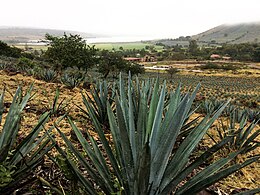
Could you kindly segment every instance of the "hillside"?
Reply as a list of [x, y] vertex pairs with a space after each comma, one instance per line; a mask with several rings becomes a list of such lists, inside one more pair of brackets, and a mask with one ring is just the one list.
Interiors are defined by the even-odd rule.
[[65, 31], [68, 34], [79, 34], [84, 38], [97, 37], [101, 35], [82, 32], [72, 31], [63, 30], [47, 29], [30, 28], [14, 27], [0, 27], [0, 40], [2, 40], [8, 43], [12, 43], [27, 42], [34, 40], [39, 40], [44, 39], [45, 34], [48, 33], [55, 36], [60, 36], [64, 34]]
[[260, 42], [260, 22], [256, 23], [248, 23], [229, 25], [221, 25], [206, 31], [197, 35], [192, 36], [192, 38], [197, 40], [198, 42], [205, 43], [229, 43], [234, 44], [250, 42], [251, 43]]
[[225, 43], [230, 44], [249, 43], [247, 42], [254, 43], [259, 43], [260, 41], [260, 22], [256, 22], [258, 23], [245, 23], [229, 25], [225, 24], [215, 27], [199, 34], [191, 36], [180, 36], [179, 38], [171, 39], [164, 39], [151, 41], [154, 43], [161, 43], [168, 46], [181, 45], [185, 47], [189, 46], [189, 40], [193, 39], [197, 40], [198, 44], [201, 45], [206, 45], [211, 44], [216, 45]]

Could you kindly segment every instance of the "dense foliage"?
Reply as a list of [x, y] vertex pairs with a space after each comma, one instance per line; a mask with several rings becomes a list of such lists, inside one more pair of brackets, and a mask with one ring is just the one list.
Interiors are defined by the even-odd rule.
[[112, 51], [104, 50], [103, 49], [100, 53], [98, 68], [98, 71], [102, 74], [105, 79], [111, 71], [112, 72], [117, 75], [120, 71], [124, 71], [125, 70], [127, 65], [127, 61], [123, 59], [120, 53]]
[[70, 34], [69, 36], [65, 34], [61, 37], [57, 37], [47, 34], [46, 35], [46, 39], [49, 43], [49, 46], [44, 56], [56, 65], [58, 69], [61, 69], [75, 66], [79, 68], [83, 68], [86, 70], [92, 66], [96, 63], [95, 59], [96, 49], [86, 44], [85, 40], [83, 40], [83, 38], [78, 35], [72, 35]]
[[9, 57], [13, 57], [17, 58], [21, 56], [22, 50], [18, 48], [9, 46], [5, 43], [1, 41], [0, 42], [0, 55], [6, 56]]

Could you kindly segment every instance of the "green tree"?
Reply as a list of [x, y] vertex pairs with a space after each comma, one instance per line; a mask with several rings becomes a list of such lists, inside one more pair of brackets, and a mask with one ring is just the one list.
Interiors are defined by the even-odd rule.
[[254, 61], [259, 62], [260, 62], [260, 46], [256, 48], [255, 49], [253, 53], [253, 57]]
[[126, 69], [128, 73], [130, 71], [132, 76], [135, 75], [141, 74], [145, 72], [145, 71], [144, 67], [139, 64], [135, 63], [129, 63], [127, 69]]
[[168, 74], [170, 74], [172, 80], [173, 73], [174, 74], [175, 74], [179, 72], [180, 71], [176, 68], [171, 67], [167, 70]]
[[115, 75], [120, 72], [126, 70], [127, 66], [127, 61], [123, 59], [121, 55], [117, 52], [114, 51], [102, 50], [100, 54], [100, 57], [98, 65], [98, 71], [102, 74], [103, 74], [104, 79], [105, 77], [106, 79], [110, 72], [114, 72]]
[[86, 44], [85, 40], [79, 35], [74, 35], [70, 34], [68, 37], [65, 33], [62, 37], [57, 37], [47, 34], [46, 33], [45, 39], [50, 42], [49, 43], [50, 47], [49, 46], [45, 54], [45, 57], [50, 60], [57, 65], [59, 69], [76, 66], [76, 67], [85, 69], [86, 70], [90, 67], [95, 64], [96, 60], [95, 59], [96, 50], [94, 46], [90, 46]]
[[14, 47], [11, 47], [9, 46], [5, 43], [1, 41], [0, 42], [0, 55], [3, 55], [4, 56], [17, 58], [21, 57], [22, 50], [18, 48]]
[[198, 45], [196, 40], [193, 39], [189, 41], [189, 45], [188, 49], [189, 53], [193, 56], [196, 56], [198, 52]]

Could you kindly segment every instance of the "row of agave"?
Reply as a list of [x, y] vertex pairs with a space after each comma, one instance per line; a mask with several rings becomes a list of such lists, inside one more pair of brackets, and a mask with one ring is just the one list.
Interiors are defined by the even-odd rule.
[[[248, 108], [242, 109], [240, 107], [230, 104], [224, 110], [222, 115], [227, 117], [228, 116], [232, 115], [233, 118], [235, 118], [235, 122], [239, 123], [240, 122], [242, 117], [246, 116], [249, 122], [256, 121], [260, 121], [260, 111], [257, 109], [252, 109]], [[223, 104], [224, 101], [218, 100], [205, 100], [205, 101], [198, 103], [200, 104], [199, 107], [197, 111], [198, 111], [201, 113], [207, 114], [212, 113]]]
[[[218, 141], [206, 151], [192, 159], [190, 157], [215, 120], [221, 115], [228, 103], [224, 103], [216, 110], [201, 119], [190, 119], [195, 110], [191, 108], [199, 86], [190, 94], [183, 94], [179, 85], [175, 91], [168, 90], [165, 82], [161, 87], [158, 80], [139, 81], [138, 78], [133, 81], [130, 75], [126, 84], [121, 76], [118, 82], [111, 86], [104, 82], [99, 83], [98, 87], [93, 87], [92, 96], [82, 95], [86, 110], [83, 110], [91, 120], [98, 136], [98, 141], [87, 132], [89, 142], [68, 115], [66, 116], [82, 147], [82, 150], [77, 149], [75, 145], [65, 136], [56, 123], [50, 129], [46, 130], [44, 125], [51, 115], [52, 111], [43, 114], [39, 122], [29, 135], [18, 144], [16, 140], [18, 132], [21, 113], [30, 96], [31, 88], [23, 98], [20, 87], [17, 91], [5, 121], [0, 137], [0, 194], [7, 194], [20, 187], [27, 181], [29, 175], [34, 175], [32, 171], [44, 160], [44, 156], [54, 148], [64, 157], [66, 163], [73, 175], [73, 179], [80, 186], [72, 193], [95, 194], [168, 194], [172, 192], [176, 194], [195, 194], [234, 172], [258, 160], [260, 155], [256, 155], [246, 159], [243, 163], [231, 162], [240, 154], [244, 154], [260, 146], [255, 140], [259, 134], [258, 129], [252, 138], [250, 133], [255, 125], [241, 135], [245, 141], [240, 147], [223, 157], [208, 165], [188, 179], [188, 175], [205, 163], [214, 154], [228, 145], [232, 145], [236, 135], [231, 133]], [[52, 135], [52, 131], [56, 127], [69, 150], [65, 150], [60, 146]], [[4, 93], [0, 97], [0, 120], [4, 111], [3, 101]], [[57, 194], [64, 194], [63, 189], [54, 188]], [[106, 135], [107, 130], [111, 131], [112, 141]], [[260, 189], [255, 189], [246, 193], [251, 194], [260, 191]], [[40, 130], [44, 130], [44, 135], [39, 138]], [[57, 97], [54, 102], [57, 102]]]
[[78, 68], [74, 68], [66, 70], [63, 71], [60, 76], [59, 76], [58, 72], [50, 68], [45, 68], [38, 66], [31, 67], [26, 64], [27, 63], [21, 64], [20, 64], [12, 60], [9, 61], [0, 59], [0, 70], [5, 70], [9, 72], [21, 72], [26, 74], [27, 75], [33, 76], [38, 79], [43, 80], [46, 82], [54, 82], [58, 81], [65, 85], [67, 87], [71, 89], [76, 87], [80, 85], [84, 80], [85, 79], [85, 75], [84, 71], [80, 71]]
[[[217, 76], [190, 75], [176, 74], [178, 75], [174, 75], [174, 81], [181, 82], [185, 86], [189, 86], [187, 87], [194, 86], [201, 81], [202, 87], [200, 91], [200, 95], [207, 99], [227, 100], [228, 98], [232, 98], [231, 103], [242, 107], [243, 106], [250, 108], [255, 108], [259, 109], [260, 93], [259, 95], [260, 87], [260, 77], [239, 77]], [[150, 76], [154, 76], [154, 74], [150, 74]], [[163, 76], [162, 74], [159, 76]]]
[[67, 87], [71, 89], [72, 89], [78, 86], [84, 81], [85, 77], [85, 73], [83, 73], [78, 70], [74, 71], [68, 71], [70, 70], [64, 71], [61, 75], [59, 79], [58, 78], [58, 74], [55, 70], [49, 69], [43, 69], [39, 71], [38, 70], [37, 77], [38, 78], [47, 82], [54, 82], [58, 80]]

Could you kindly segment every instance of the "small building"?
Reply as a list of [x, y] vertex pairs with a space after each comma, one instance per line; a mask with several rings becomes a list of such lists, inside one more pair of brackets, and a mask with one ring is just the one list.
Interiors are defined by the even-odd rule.
[[140, 57], [141, 58], [137, 57], [126, 57], [122, 59], [129, 61], [130, 62], [156, 62], [157, 60], [156, 56], [152, 55], [147, 55], [142, 58]]
[[153, 62], [157, 61], [156, 56], [152, 55], [147, 55], [143, 57], [143, 62]]
[[221, 59], [221, 56], [217, 54], [212, 54], [210, 57], [210, 59]]

